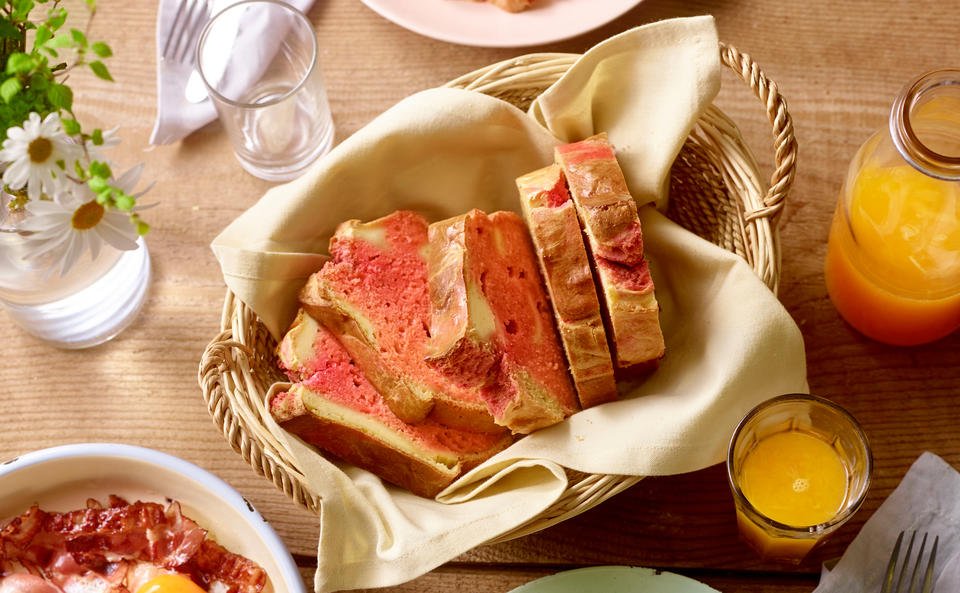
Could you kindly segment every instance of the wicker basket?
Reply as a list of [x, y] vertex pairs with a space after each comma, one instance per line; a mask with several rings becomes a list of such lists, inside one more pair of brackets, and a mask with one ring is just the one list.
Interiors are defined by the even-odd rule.
[[[797, 148], [791, 118], [775, 84], [767, 80], [755, 62], [728, 45], [720, 44], [721, 62], [738, 74], [762, 102], [774, 133], [775, 169], [766, 191], [755, 160], [735, 124], [714, 105], [708, 108], [685, 143], [671, 170], [669, 217], [700, 236], [744, 258], [774, 294], [778, 289], [780, 254], [777, 222], [794, 177]], [[319, 515], [321, 498], [306, 485], [292, 455], [262, 425], [265, 395], [272, 383], [285, 380], [277, 368], [274, 352], [275, 341], [253, 312], [228, 290], [223, 309], [220, 332], [204, 351], [198, 377], [211, 415], [233, 448], [258, 471], [299, 504]], [[446, 86], [474, 90], [506, 100], [524, 109], [575, 62], [577, 54], [530, 54], [486, 67], [452, 81]], [[506, 540], [535, 532], [587, 510], [641, 480], [638, 476], [588, 474], [568, 470], [568, 487], [561, 497], [540, 515], [487, 543]]]

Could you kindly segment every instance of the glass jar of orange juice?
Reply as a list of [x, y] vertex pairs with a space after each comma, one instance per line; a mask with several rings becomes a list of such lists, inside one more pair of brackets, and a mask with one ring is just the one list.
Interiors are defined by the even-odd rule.
[[896, 99], [890, 113], [888, 129], [877, 132], [864, 143], [850, 165], [830, 231], [825, 268], [827, 291], [842, 317], [862, 334], [884, 343], [908, 346], [935, 341], [960, 328], [960, 69], [943, 69], [924, 74], [907, 85]]

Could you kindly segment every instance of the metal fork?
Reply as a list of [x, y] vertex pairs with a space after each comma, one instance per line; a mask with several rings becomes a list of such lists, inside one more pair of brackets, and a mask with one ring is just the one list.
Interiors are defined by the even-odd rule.
[[[901, 545], [905, 533], [901, 531], [898, 537], [890, 558], [886, 571], [881, 593], [913, 593], [916, 580], [922, 561], [927, 541], [927, 533], [923, 535], [910, 578], [908, 588], [903, 590], [904, 581], [910, 562], [916, 535], [915, 530], [911, 535], [894, 589], [894, 576], [899, 559]], [[929, 558], [923, 574], [920, 593], [931, 593], [933, 589], [933, 579], [934, 565], [939, 539], [937, 535], [930, 551]]]
[[200, 33], [210, 16], [210, 5], [208, 0], [177, 0], [176, 11], [171, 26], [166, 29], [166, 39], [158, 40], [164, 45], [157, 44], [160, 55], [158, 74], [158, 104], [157, 117], [150, 139], [151, 144], [167, 144], [177, 141], [199, 126], [196, 121], [183, 120], [195, 105], [207, 99], [206, 88], [195, 69], [196, 55], [195, 51]]
[[210, 10], [207, 0], [180, 0], [173, 23], [161, 54], [163, 59], [186, 64], [193, 66], [195, 56], [194, 51], [201, 29], [209, 18]]

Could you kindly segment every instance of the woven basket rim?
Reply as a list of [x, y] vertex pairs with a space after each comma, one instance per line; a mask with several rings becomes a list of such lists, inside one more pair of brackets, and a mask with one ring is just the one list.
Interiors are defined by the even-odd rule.
[[[273, 339], [250, 308], [227, 288], [221, 318], [221, 332], [207, 345], [200, 363], [198, 378], [210, 415], [231, 445], [253, 468], [300, 505], [317, 514], [321, 512], [321, 496], [312, 491], [295, 465], [294, 457], [262, 427], [263, 397], [275, 378], [256, 371], [270, 368]], [[780, 252], [778, 222], [795, 175], [797, 150], [791, 117], [775, 83], [767, 79], [753, 58], [722, 42], [719, 47], [722, 64], [734, 71], [759, 99], [771, 124], [776, 165], [768, 183], [763, 182], [753, 155], [733, 121], [711, 104], [687, 141], [722, 155], [723, 181], [739, 199], [735, 215], [742, 237], [736, 250], [775, 294], [779, 286]], [[494, 95], [532, 90], [537, 94], [559, 78], [580, 56], [575, 53], [537, 53], [518, 56], [465, 74], [445, 85]], [[637, 483], [643, 477], [568, 471], [568, 487], [556, 502], [535, 518], [485, 543], [495, 543], [533, 533], [581, 513]]]

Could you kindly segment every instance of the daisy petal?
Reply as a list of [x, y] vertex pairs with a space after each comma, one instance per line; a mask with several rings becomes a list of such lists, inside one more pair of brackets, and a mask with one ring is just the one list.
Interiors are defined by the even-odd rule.
[[70, 271], [79, 258], [81, 254], [85, 251], [83, 242], [78, 233], [71, 233], [66, 252], [63, 257], [60, 270], [60, 276], [63, 277]]
[[93, 232], [87, 231], [84, 234], [87, 239], [87, 246], [91, 254], [91, 257], [95, 260], [99, 256], [103, 242], [99, 236]]

